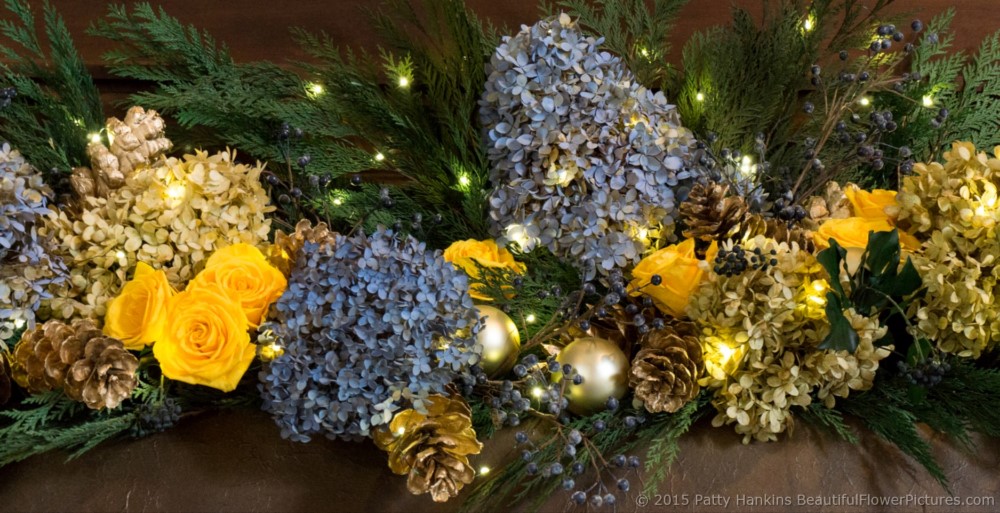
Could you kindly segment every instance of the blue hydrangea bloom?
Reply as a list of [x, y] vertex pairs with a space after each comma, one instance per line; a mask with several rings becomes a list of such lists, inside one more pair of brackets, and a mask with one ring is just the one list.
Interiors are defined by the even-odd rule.
[[640, 86], [620, 58], [600, 49], [601, 40], [583, 35], [569, 16], [565, 14], [525, 27], [513, 37], [506, 37], [491, 58], [480, 110], [491, 167], [491, 181], [496, 185], [489, 198], [492, 230], [501, 244], [512, 240], [528, 252], [538, 244], [579, 265], [587, 279], [639, 262], [651, 239], [671, 234], [676, 206], [689, 187], [696, 173], [687, 165], [695, 143], [691, 131], [682, 127], [676, 108], [661, 94]]
[[41, 174], [25, 162], [24, 158], [6, 143], [0, 143], [0, 346], [11, 337], [18, 327], [34, 327], [36, 311], [40, 308], [42, 300], [50, 298], [49, 287], [66, 281], [66, 269], [61, 259], [51, 254], [49, 241], [39, 233], [44, 217], [50, 214], [48, 199], [52, 193], [44, 183]]
[[412, 237], [403, 238], [381, 228], [369, 237], [362, 233], [349, 238], [339, 234], [324, 242], [307, 241], [299, 252], [286, 291], [274, 306], [274, 320], [261, 329], [271, 329], [285, 352], [261, 371], [263, 408], [273, 415], [285, 438], [305, 442], [317, 433], [332, 438], [356, 438], [369, 435], [372, 429], [389, 423], [396, 412], [410, 406], [420, 409], [428, 395], [445, 392], [446, 387], [458, 378], [471, 379], [470, 367], [480, 359], [475, 341], [480, 319], [468, 292], [467, 276]]

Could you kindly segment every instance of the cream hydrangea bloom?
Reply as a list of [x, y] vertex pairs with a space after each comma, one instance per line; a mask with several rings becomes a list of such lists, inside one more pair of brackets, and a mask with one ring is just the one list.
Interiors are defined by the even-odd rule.
[[825, 313], [826, 273], [813, 255], [794, 244], [779, 243], [760, 236], [745, 243], [747, 249], [761, 248], [764, 252], [776, 251], [777, 264], [766, 271], [748, 270], [739, 276], [727, 277], [713, 274], [692, 298], [687, 314], [701, 328], [707, 375], [700, 383], [716, 391], [712, 402], [718, 412], [713, 421], [714, 426], [733, 425], [746, 443], [752, 440], [772, 441], [794, 424], [791, 407], [809, 405], [815, 397], [832, 407], [836, 397], [846, 397], [850, 390], [865, 390], [871, 387], [879, 361], [889, 355], [889, 348], [876, 348], [873, 343], [885, 334], [877, 319], [865, 317], [851, 310], [847, 311], [848, 318], [859, 334], [861, 341], [855, 353], [818, 349], [830, 328]]
[[165, 271], [171, 284], [180, 288], [200, 270], [209, 256], [218, 248], [241, 242], [266, 248], [271, 221], [264, 215], [274, 210], [260, 182], [262, 167], [234, 163], [235, 153], [227, 151], [212, 155], [198, 150], [194, 155], [164, 159], [134, 173], [123, 188], [113, 192], [108, 198], [89, 198], [78, 215], [64, 210], [51, 212], [45, 229], [63, 243], [62, 248], [71, 271], [70, 285], [56, 290], [50, 305], [53, 317], [68, 318], [78, 315], [96, 317], [105, 316], [107, 302], [119, 292], [132, 268], [140, 261]]
[[995, 297], [1000, 255], [998, 189], [1000, 185], [1000, 148], [994, 149], [993, 156], [977, 150], [971, 143], [957, 142], [944, 155], [945, 163], [922, 163], [915, 166], [913, 175], [905, 178], [897, 198], [900, 207], [898, 223], [925, 240], [923, 254], [912, 257], [928, 292], [910, 305], [909, 315], [917, 320], [916, 328], [932, 341], [943, 351], [965, 357], [977, 358], [984, 350], [996, 346], [1000, 337], [1000, 307]]

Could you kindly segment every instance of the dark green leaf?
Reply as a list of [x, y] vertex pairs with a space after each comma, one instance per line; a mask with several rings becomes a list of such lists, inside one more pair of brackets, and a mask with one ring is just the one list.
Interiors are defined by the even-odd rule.
[[847, 297], [840, 282], [841, 264], [846, 257], [846, 250], [839, 245], [835, 239], [831, 238], [829, 240], [830, 247], [824, 250], [817, 255], [817, 260], [826, 270], [830, 276], [830, 287], [841, 297]]
[[908, 256], [906, 261], [893, 281], [885, 288], [884, 292], [888, 295], [894, 297], [906, 297], [916, 292], [922, 285], [922, 280], [914, 265]]
[[832, 329], [820, 345], [820, 349], [839, 350], [845, 350], [851, 353], [855, 351], [859, 343], [859, 337], [857, 333], [844, 315], [840, 300], [836, 294], [832, 292], [827, 292], [827, 304], [825, 310]]
[[878, 278], [884, 275], [891, 277], [895, 276], [901, 256], [899, 241], [898, 231], [894, 228], [892, 231], [884, 232], [869, 232], [869, 238], [866, 265], [872, 273], [874, 278]]

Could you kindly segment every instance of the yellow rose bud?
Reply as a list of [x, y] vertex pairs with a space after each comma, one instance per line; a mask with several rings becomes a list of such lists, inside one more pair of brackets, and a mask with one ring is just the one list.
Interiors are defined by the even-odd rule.
[[153, 347], [153, 354], [160, 364], [164, 377], [196, 385], [202, 385], [228, 392], [235, 388], [255, 356], [255, 346], [251, 343], [248, 331], [248, 322], [240, 303], [218, 284], [206, 283], [198, 287], [190, 288], [176, 295], [170, 302], [167, 314], [169, 321], [163, 332], [163, 336]]
[[219, 285], [238, 299], [251, 326], [257, 328], [265, 317], [269, 308], [283, 293], [287, 286], [287, 279], [278, 269], [272, 266], [261, 251], [249, 244], [239, 243], [216, 251], [207, 261], [205, 269], [194, 278], [189, 288], [202, 286], [209, 283], [214, 283]]
[[894, 222], [899, 210], [896, 200], [897, 191], [878, 189], [869, 192], [861, 189], [855, 185], [851, 184], [844, 188], [845, 195], [852, 206], [853, 213], [855, 217], [878, 219], [888, 218]]
[[161, 270], [155, 270], [145, 262], [139, 262], [132, 280], [124, 285], [119, 295], [108, 304], [105, 320], [104, 332], [109, 336], [122, 340], [127, 349], [138, 350], [160, 339], [167, 319], [166, 312], [168, 304], [172, 297], [177, 294], [168, 281], [165, 273]]
[[[895, 229], [889, 222], [887, 217], [875, 218], [852, 217], [840, 219], [827, 219], [813, 234], [814, 241], [819, 249], [829, 248], [829, 239], [832, 238], [837, 241], [839, 245], [845, 248], [867, 248], [869, 232], [885, 232]], [[913, 236], [900, 230], [899, 237], [902, 249], [909, 251], [917, 251], [920, 247], [920, 242]]]
[[518, 274], [523, 274], [526, 270], [526, 266], [522, 263], [516, 262], [513, 256], [506, 248], [498, 247], [494, 240], [478, 241], [470, 238], [469, 240], [453, 242], [444, 252], [443, 256], [445, 260], [462, 269], [470, 278], [470, 294], [473, 298], [483, 300], [493, 300], [482, 291], [482, 283], [476, 283], [480, 278], [480, 268], [488, 268], [505, 270]]
[[[691, 296], [703, 281], [705, 273], [701, 266], [701, 261], [695, 255], [695, 239], [688, 239], [681, 243], [663, 248], [642, 259], [632, 272], [633, 278], [630, 285], [633, 295], [647, 294], [652, 297], [656, 305], [661, 311], [674, 317], [681, 318], [686, 316], [685, 312]], [[707, 253], [713, 256], [717, 251], [717, 245], [713, 242]], [[652, 285], [652, 278], [655, 274], [660, 277], [660, 285]]]

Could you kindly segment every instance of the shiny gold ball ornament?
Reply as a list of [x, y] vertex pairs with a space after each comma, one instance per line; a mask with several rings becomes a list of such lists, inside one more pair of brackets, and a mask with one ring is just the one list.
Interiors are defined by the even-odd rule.
[[[562, 365], [569, 364], [584, 380], [578, 385], [571, 382], [566, 387], [569, 410], [580, 415], [588, 415], [604, 410], [609, 398], [621, 399], [627, 391], [629, 360], [617, 344], [602, 338], [592, 337], [578, 338], [562, 349], [556, 360]], [[553, 378], [560, 379], [558, 375]]]
[[520, 349], [520, 337], [519, 332], [513, 320], [500, 309], [486, 305], [477, 305], [480, 317], [485, 317], [482, 327], [477, 335], [477, 343], [482, 349], [480, 366], [489, 377], [494, 378], [505, 374], [510, 371], [517, 359]]

